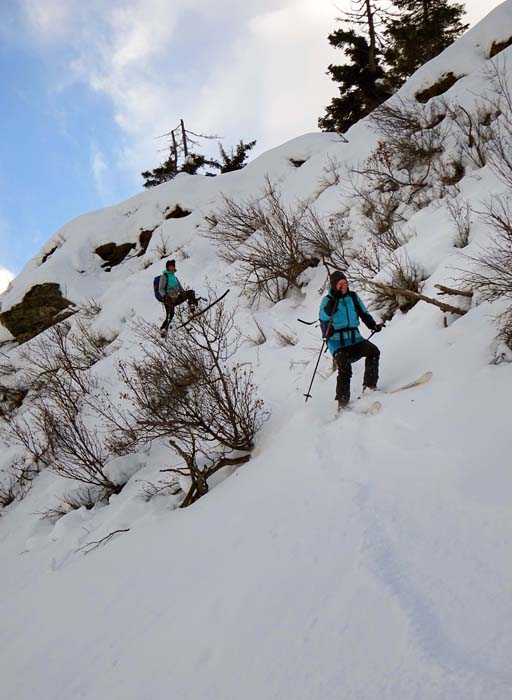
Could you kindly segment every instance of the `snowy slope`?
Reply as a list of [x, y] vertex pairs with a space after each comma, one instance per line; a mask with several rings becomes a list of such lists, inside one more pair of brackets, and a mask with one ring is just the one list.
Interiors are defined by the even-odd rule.
[[[134, 476], [108, 506], [70, 512], [54, 525], [38, 516], [74, 485], [47, 470], [39, 474], [26, 498], [7, 507], [0, 518], [2, 695], [15, 700], [137, 700], [141, 698], [189, 700], [410, 700], [505, 700], [512, 697], [512, 547], [509, 409], [512, 369], [505, 348], [497, 346], [495, 318], [504, 304], [475, 303], [465, 316], [447, 319], [433, 306], [418, 303], [407, 315], [398, 312], [376, 340], [381, 350], [381, 388], [391, 389], [430, 369], [434, 377], [428, 385], [402, 393], [379, 395], [384, 411], [372, 417], [353, 412], [334, 419], [334, 378], [325, 355], [308, 405], [303, 402], [320, 346], [319, 330], [297, 324], [296, 318], [316, 319], [325, 270], [309, 270], [303, 290], [276, 304], [252, 309], [229, 280], [230, 270], [198, 230], [223, 194], [242, 199], [261, 192], [266, 176], [278, 183], [287, 202], [310, 197], [321, 214], [348, 210], [357, 237], [359, 211], [347, 194], [346, 182], [325, 186], [330, 161], [341, 172], [366, 160], [380, 138], [366, 121], [350, 129], [347, 142], [332, 134], [308, 134], [262, 155], [241, 171], [213, 178], [184, 175], [118, 205], [80, 217], [60, 229], [0, 298], [3, 312], [15, 306], [35, 283], [58, 282], [66, 298], [77, 305], [93, 298], [101, 307], [93, 328], [117, 338], [109, 355], [94, 367], [99, 378], [115, 382], [115, 362], [134, 353], [134, 329], [141, 319], [160, 324], [161, 310], [152, 297], [152, 279], [162, 268], [158, 246], [165, 242], [184, 283], [204, 293], [207, 280], [220, 290], [230, 286], [229, 304], [240, 303], [237, 320], [244, 334], [255, 336], [255, 319], [269, 339], [262, 345], [243, 344], [236, 360], [253, 363], [257, 386], [272, 416], [258, 435], [254, 457], [187, 510], [176, 509], [179, 497], [161, 496], [146, 502], [139, 498], [144, 481], [158, 481], [160, 469], [178, 461], [163, 444], [114, 465]], [[509, 0], [407, 82], [400, 96], [412, 96], [450, 71], [463, 76], [443, 97], [470, 107], [485, 88], [490, 46], [512, 35], [512, 4]], [[408, 252], [428, 273], [423, 293], [434, 296], [436, 283], [448, 284], [463, 260], [454, 243], [454, 226], [438, 201], [410, 215]], [[136, 243], [141, 230], [155, 230], [145, 255], [134, 252], [108, 273], [93, 250], [102, 243]], [[459, 189], [473, 205], [506, 188], [487, 167], [467, 171]], [[475, 216], [467, 253], [489, 243], [490, 229]], [[297, 335], [298, 344], [281, 348], [274, 331], [289, 329]], [[114, 531], [128, 529], [86, 555], [82, 547]], [[19, 449], [5, 444], [0, 464], [5, 470]], [[14, 364], [23, 362], [15, 342], [2, 347]], [[193, 213], [183, 219], [164, 219], [177, 204]], [[360, 363], [354, 366], [353, 393], [357, 395], [363, 375]], [[495, 58], [512, 64], [512, 48]], [[297, 169], [289, 159], [307, 161]]]

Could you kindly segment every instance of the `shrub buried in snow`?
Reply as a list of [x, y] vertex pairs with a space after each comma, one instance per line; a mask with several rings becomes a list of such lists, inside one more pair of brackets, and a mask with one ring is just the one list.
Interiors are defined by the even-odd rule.
[[110, 409], [108, 419], [114, 431], [113, 439], [127, 451], [159, 439], [165, 439], [181, 458], [184, 466], [170, 470], [176, 473], [185, 473], [191, 480], [191, 487], [182, 505], [187, 505], [208, 491], [208, 477], [223, 466], [247, 461], [247, 456], [237, 457], [236, 452], [249, 452], [253, 449], [255, 436], [268, 415], [258, 397], [251, 368], [229, 362], [240, 345], [241, 336], [234, 322], [235, 310], [229, 310], [222, 301], [202, 315], [195, 318], [184, 328], [175, 328], [169, 341], [163, 340], [151, 325], [143, 323], [137, 332], [143, 340], [141, 344], [142, 359], [135, 362], [123, 363], [119, 366], [120, 376], [126, 387], [124, 398], [129, 407], [122, 409]]
[[203, 234], [215, 243], [219, 256], [234, 266], [232, 277], [253, 304], [263, 297], [274, 303], [283, 299], [290, 289], [301, 287], [300, 277], [306, 269], [317, 266], [322, 260], [327, 266], [336, 267], [347, 264], [345, 247], [349, 232], [340, 217], [332, 217], [326, 225], [308, 202], [298, 202], [294, 207], [285, 205], [278, 189], [268, 180], [262, 197], [240, 202], [228, 197], [223, 196], [223, 207], [205, 218], [209, 228], [203, 229]]

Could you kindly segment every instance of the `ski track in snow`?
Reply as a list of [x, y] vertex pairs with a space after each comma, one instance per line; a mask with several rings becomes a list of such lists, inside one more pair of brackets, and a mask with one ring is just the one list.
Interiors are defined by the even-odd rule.
[[[368, 460], [368, 451], [365, 446], [365, 433], [369, 416], [350, 413], [337, 417], [344, 420], [343, 424], [330, 424], [315, 435], [321, 470], [331, 478], [333, 486], [350, 492], [359, 514], [362, 534], [361, 556], [363, 565], [399, 605], [407, 619], [411, 632], [410, 641], [415, 644], [420, 653], [439, 668], [451, 675], [456, 674], [471, 691], [471, 697], [490, 697], [502, 700], [512, 689], [512, 672], [508, 673], [499, 667], [484, 663], [480, 657], [468, 651], [461, 642], [453, 639], [436, 610], [435, 604], [429, 599], [428, 591], [422, 590], [416, 585], [417, 577], [386, 531], [392, 525], [394, 533], [409, 527], [407, 520], [397, 511], [385, 514], [381, 512], [369, 476], [365, 474], [365, 465]], [[350, 462], [349, 473], [358, 476], [346, 477], [344, 454]], [[332, 463], [332, 456], [338, 450], [341, 454], [340, 464]], [[396, 456], [400, 459], [408, 458], [409, 463], [414, 464], [414, 454]], [[333, 434], [336, 428], [345, 430], [343, 435]], [[452, 697], [459, 697], [456, 688]]]
[[[488, 693], [492, 687], [497, 697], [512, 686], [512, 673], [505, 673], [500, 669], [483, 664], [480, 658], [466, 652], [463, 646], [451, 639], [448, 630], [445, 630], [441, 620], [428, 596], [416, 587], [414, 575], [385, 531], [391, 519], [382, 516], [371, 496], [371, 489], [369, 484], [357, 486], [356, 501], [360, 509], [362, 521], [365, 531], [364, 552], [368, 568], [376, 578], [382, 582], [392, 596], [396, 598], [407, 617], [413, 634], [413, 638], [418, 647], [430, 660], [448, 672], [454, 672], [467, 677], [467, 682], [472, 685], [478, 683], [483, 687], [489, 684]], [[392, 519], [397, 528], [406, 527], [405, 523]]]

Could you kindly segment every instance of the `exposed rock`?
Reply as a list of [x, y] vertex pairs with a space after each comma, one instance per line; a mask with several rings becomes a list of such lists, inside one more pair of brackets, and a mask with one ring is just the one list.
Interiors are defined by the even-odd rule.
[[292, 165], [297, 168], [301, 167], [305, 162], [308, 162], [306, 160], [302, 160], [291, 158], [289, 160]]
[[139, 235], [139, 242], [141, 249], [138, 254], [138, 256], [144, 255], [147, 249], [153, 235], [154, 229], [149, 230], [142, 230]]
[[490, 51], [489, 58], [492, 58], [499, 53], [508, 47], [512, 45], [512, 35], [510, 38], [502, 42], [493, 42]]
[[46, 261], [59, 247], [58, 245], [55, 245], [51, 250], [42, 257], [41, 264], [45, 263]]
[[166, 210], [165, 215], [165, 219], [182, 218], [188, 216], [192, 213], [191, 211], [186, 209], [182, 209], [178, 203], [173, 210], [168, 213], [167, 214], [168, 210]]
[[66, 311], [71, 304], [61, 293], [59, 284], [55, 283], [36, 284], [24, 296], [21, 302], [0, 314], [0, 321], [16, 339], [20, 343], [25, 342], [65, 318], [72, 315], [73, 311]]
[[445, 74], [435, 83], [429, 87], [416, 93], [415, 96], [418, 101], [422, 103], [428, 102], [431, 98], [443, 94], [453, 86], [462, 76], [457, 76], [452, 72]]
[[136, 243], [126, 243], [118, 245], [114, 243], [107, 243], [96, 248], [94, 252], [105, 261], [102, 267], [114, 267], [123, 261], [130, 251], [136, 247]]

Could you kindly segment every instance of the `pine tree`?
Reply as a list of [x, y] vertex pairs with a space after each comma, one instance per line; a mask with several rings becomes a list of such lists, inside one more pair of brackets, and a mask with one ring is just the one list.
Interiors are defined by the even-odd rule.
[[146, 188], [152, 187], [168, 181], [174, 178], [178, 172], [176, 153], [171, 148], [171, 152], [167, 160], [158, 167], [151, 171], [143, 171], [141, 174], [145, 181], [143, 186]]
[[219, 142], [219, 148], [221, 161], [218, 166], [221, 173], [226, 173], [241, 169], [245, 166], [245, 162], [248, 157], [248, 152], [256, 145], [256, 140], [246, 143], [241, 140], [235, 149], [231, 148], [229, 155]]
[[387, 47], [384, 52], [384, 57], [389, 66], [388, 76], [391, 84], [397, 89], [418, 68], [438, 54], [449, 45], [469, 27], [461, 21], [465, 12], [464, 5], [444, 0], [392, 0], [396, 11], [385, 22], [385, 41]]
[[335, 47], [343, 50], [349, 62], [342, 65], [329, 65], [328, 72], [334, 81], [340, 84], [340, 97], [334, 98], [326, 109], [326, 114], [317, 121], [321, 130], [343, 132], [360, 119], [368, 114], [390, 96], [386, 81], [379, 48], [376, 27], [376, 15], [380, 10], [375, 0], [358, 0], [355, 12], [345, 14], [339, 21], [364, 26], [365, 34], [358, 33], [353, 29], [339, 29], [328, 36], [329, 42]]
[[[248, 152], [255, 146], [256, 141], [245, 143], [241, 140], [235, 149], [231, 148], [228, 154], [219, 142], [220, 161], [190, 150], [190, 145], [199, 146], [197, 139], [210, 139], [218, 137], [196, 134], [186, 129], [183, 120], [180, 120], [180, 125], [164, 136], [171, 136], [170, 154], [166, 161], [152, 171], [145, 171], [141, 173], [145, 181], [144, 187], [149, 188], [163, 183], [173, 179], [178, 173], [197, 174], [203, 169], [208, 168], [224, 173], [242, 169], [248, 156]], [[211, 170], [201, 173], [207, 176], [213, 176], [217, 174]]]

